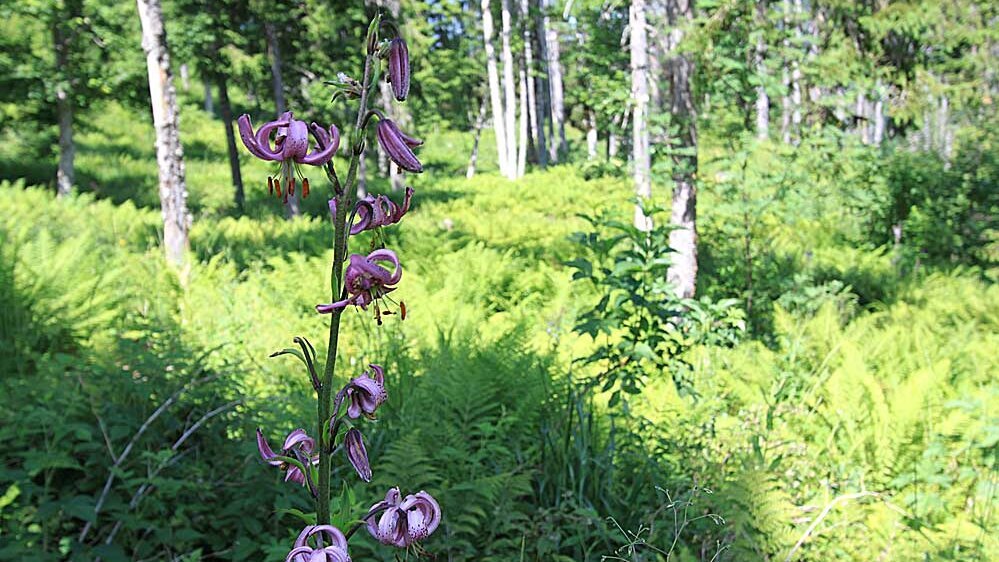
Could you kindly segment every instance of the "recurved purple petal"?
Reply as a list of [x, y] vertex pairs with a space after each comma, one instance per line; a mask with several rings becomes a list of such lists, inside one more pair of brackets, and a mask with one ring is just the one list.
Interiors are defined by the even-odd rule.
[[261, 126], [256, 132], [255, 139], [259, 149], [263, 154], [265, 159], [276, 161], [283, 160], [283, 144], [279, 142], [276, 148], [271, 148], [270, 136], [275, 130], [282, 127], [287, 128], [289, 122], [285, 121], [271, 121]]
[[278, 460], [273, 460], [276, 456], [263, 435], [259, 427], [256, 431], [258, 451], [263, 460], [274, 466], [278, 466], [282, 464], [282, 461]]
[[394, 251], [387, 249], [381, 249], [371, 252], [366, 258], [371, 262], [386, 261], [392, 264], [394, 268], [391, 275], [385, 284], [389, 285], [393, 285], [397, 283], [401, 280], [402, 270], [397, 256]]
[[311, 165], [324, 165], [332, 159], [339, 147], [340, 139], [339, 132], [335, 125], [331, 125], [328, 133], [313, 122], [311, 127], [313, 134], [316, 138], [317, 142], [317, 149], [297, 160], [300, 163]]
[[364, 445], [361, 432], [357, 428], [352, 428], [347, 431], [345, 438], [345, 444], [346, 454], [349, 461], [361, 479], [366, 482], [370, 482], [372, 477], [372, 471], [370, 466], [366, 449]]
[[379, 143], [391, 160], [404, 170], [417, 173], [424, 171], [422, 165], [416, 157], [405, 138], [410, 138], [404, 136], [393, 121], [389, 119], [383, 119], [378, 122], [376, 129], [376, 135]]
[[252, 125], [249, 115], [243, 113], [237, 120], [237, 126], [241, 140], [246, 148], [254, 156], [266, 160], [272, 160], [261, 149], [254, 136]]
[[311, 454], [314, 449], [315, 444], [314, 440], [307, 435], [304, 429], [296, 429], [287, 436], [282, 449], [286, 451], [290, 450], [297, 445], [301, 445], [301, 449], [306, 455]]
[[304, 473], [296, 466], [290, 466], [287, 470], [285, 480], [287, 482], [294, 482], [299, 484], [304, 485], [306, 481]]
[[403, 101], [407, 98], [410, 87], [410, 68], [408, 50], [407, 44], [404, 39], [398, 37], [390, 41], [388, 57], [388, 72], [394, 95], [398, 101]]

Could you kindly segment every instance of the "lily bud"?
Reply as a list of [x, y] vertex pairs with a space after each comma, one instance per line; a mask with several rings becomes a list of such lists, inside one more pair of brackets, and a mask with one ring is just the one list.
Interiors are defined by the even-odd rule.
[[399, 37], [395, 37], [389, 44], [388, 63], [388, 69], [389, 77], [396, 100], [401, 101], [406, 101], [410, 87], [410, 68], [408, 50], [405, 40]]
[[412, 147], [419, 146], [423, 142], [401, 132], [396, 124], [391, 119], [382, 119], [378, 122], [376, 131], [378, 141], [390, 159], [402, 169], [411, 172], [418, 173], [423, 171], [422, 165], [412, 151]]
[[371, 482], [372, 474], [367, 453], [363, 441], [361, 432], [357, 428], [352, 428], [347, 431], [345, 438], [345, 448], [348, 459], [360, 478], [365, 482]]

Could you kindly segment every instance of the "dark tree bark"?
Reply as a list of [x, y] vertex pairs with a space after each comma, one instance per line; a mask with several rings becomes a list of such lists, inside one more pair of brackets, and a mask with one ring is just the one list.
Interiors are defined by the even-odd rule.
[[233, 128], [233, 117], [228, 92], [228, 80], [224, 73], [219, 73], [216, 79], [219, 91], [219, 104], [226, 135], [228, 157], [230, 165], [232, 183], [234, 188], [234, 201], [239, 212], [242, 213], [244, 209], [245, 196], [235, 135]]
[[159, 171], [159, 190], [164, 228], [164, 246], [167, 259], [175, 265], [183, 265], [188, 244], [188, 235], [191, 219], [186, 206], [187, 195], [182, 145], [180, 141], [178, 104], [174, 87], [160, 0], [136, 0], [142, 29], [142, 44], [146, 57], [151, 104], [156, 137], [157, 160]]

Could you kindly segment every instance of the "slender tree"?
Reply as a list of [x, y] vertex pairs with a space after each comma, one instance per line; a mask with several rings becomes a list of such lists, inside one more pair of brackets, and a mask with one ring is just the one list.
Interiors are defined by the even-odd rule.
[[[651, 160], [648, 124], [649, 92], [648, 67], [647, 6], [645, 0], [631, 0], [629, 16], [631, 67], [631, 89], [633, 104], [632, 130], [633, 178], [636, 196], [644, 201], [652, 197], [651, 179]], [[640, 229], [651, 230], [651, 218], [644, 213], [641, 204], [636, 204], [634, 215], [635, 226]]]
[[508, 135], [506, 128], [505, 113], [494, 46], [493, 47], [494, 27], [490, 0], [481, 0], [482, 22], [484, 45], [487, 67], [489, 95], [492, 119], [496, 140], [498, 161], [501, 174], [508, 177], [512, 174], [510, 170], [512, 163], [509, 157], [509, 150], [507, 145]]
[[552, 0], [542, 0], [543, 4], [542, 26], [544, 33], [546, 68], [548, 78], [551, 122], [551, 141], [549, 145], [549, 156], [551, 161], [558, 162], [561, 156], [566, 151], [565, 124], [564, 93], [560, 42], [558, 29], [551, 22], [549, 14], [554, 5]]
[[767, 78], [766, 60], [766, 31], [768, 22], [767, 13], [767, 0], [756, 0], [754, 19], [756, 38], [755, 46], [753, 55], [754, 69], [757, 84], [755, 88], [756, 92], [755, 108], [756, 112], [756, 135], [758, 139], [764, 140], [769, 137], [770, 116], [770, 102], [765, 83]]
[[670, 246], [674, 253], [671, 257], [672, 262], [667, 273], [667, 279], [674, 287], [678, 296], [685, 298], [692, 297], [695, 293], [697, 269], [696, 188], [695, 180], [698, 166], [696, 115], [691, 85], [694, 75], [693, 56], [680, 50], [681, 41], [694, 18], [693, 0], [666, 0], [666, 13], [670, 30], [668, 44], [670, 50], [667, 67], [670, 96], [670, 111], [676, 130], [676, 142], [671, 150], [673, 187], [671, 210], [671, 223], [674, 228], [670, 234]]
[[517, 100], [515, 88], [514, 65], [511, 45], [512, 27], [512, 17], [509, 6], [509, 0], [501, 0], [501, 21], [502, 29], [501, 33], [502, 47], [504, 106], [504, 127], [506, 134], [507, 159], [509, 166], [507, 177], [511, 179], [518, 177], [518, 168], [517, 129], [516, 118]]
[[160, 0], [136, 0], [142, 31], [142, 44], [146, 57], [150, 98], [156, 137], [157, 160], [159, 171], [159, 191], [164, 227], [164, 246], [167, 259], [175, 265], [183, 265], [188, 244], [188, 232], [191, 219], [186, 206], [187, 194], [182, 146], [180, 140], [178, 103], [172, 77], [168, 48]]
[[534, 72], [535, 67], [532, 28], [530, 14], [529, 0], [519, 0], [520, 18], [522, 23], [524, 50], [524, 61], [526, 77], [527, 99], [527, 109], [530, 127], [529, 137], [533, 142], [538, 163], [542, 167], [546, 166], [547, 158], [545, 151], [545, 144], [544, 135], [539, 123], [539, 102], [537, 94], [538, 89]]
[[52, 29], [55, 59], [56, 82], [55, 91], [57, 118], [59, 134], [59, 157], [56, 182], [58, 196], [62, 197], [71, 193], [75, 180], [75, 144], [73, 136], [74, 122], [74, 85], [76, 81], [72, 76], [70, 58], [73, 39], [76, 31], [71, 25], [82, 16], [82, 0], [66, 0], [61, 7], [57, 4], [52, 19]]

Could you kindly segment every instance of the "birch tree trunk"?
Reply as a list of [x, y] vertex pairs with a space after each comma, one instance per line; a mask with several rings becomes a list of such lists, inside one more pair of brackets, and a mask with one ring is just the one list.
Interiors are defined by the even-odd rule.
[[597, 119], [595, 111], [591, 108], [586, 108], [586, 113], [587, 131], [586, 135], [587, 143], [588, 159], [592, 160], [597, 157], [598, 149], [598, 134]]
[[218, 73], [217, 81], [219, 92], [219, 102], [221, 115], [225, 129], [226, 137], [228, 158], [230, 166], [231, 178], [234, 189], [234, 203], [241, 214], [244, 210], [245, 194], [242, 179], [238, 151], [233, 128], [233, 119], [231, 105], [229, 100], [227, 78], [224, 73]]
[[[636, 196], [641, 200], [651, 199], [651, 161], [647, 120], [649, 101], [648, 72], [648, 44], [645, 0], [631, 0], [629, 12], [631, 85], [631, 94], [634, 103], [632, 125], [633, 147], [633, 178]], [[634, 223], [637, 229], [648, 231], [652, 228], [651, 218], [644, 213], [641, 206], [636, 204], [634, 215]]]
[[501, 175], [509, 178], [511, 163], [508, 158], [507, 135], [505, 124], [504, 109], [494, 46], [493, 47], [494, 26], [490, 4], [490, 0], [481, 0], [482, 21], [487, 68], [490, 102], [493, 125], [496, 141], [498, 163]]
[[516, 118], [517, 100], [515, 88], [514, 68], [511, 45], [512, 21], [509, 5], [509, 0], [501, 0], [502, 42], [502, 50], [505, 130], [507, 137], [507, 159], [510, 164], [508, 178], [515, 180], [518, 176], [517, 160], [518, 156], [517, 143], [517, 129]]
[[519, 73], [519, 99], [520, 103], [519, 124], [519, 130], [517, 162], [517, 172], [516, 177], [520, 178], [524, 176], [526, 172], [526, 165], [528, 146], [528, 138], [529, 128], [528, 111], [529, 105], [527, 91], [527, 82], [528, 84], [526, 69], [522, 67]]
[[545, 31], [545, 51], [548, 80], [552, 130], [551, 141], [549, 145], [549, 157], [552, 162], [558, 162], [566, 147], [564, 119], [564, 95], [558, 31], [552, 24], [548, 14], [552, 6], [552, 0], [543, 0], [544, 4], [543, 27]]
[[678, 141], [672, 155], [673, 167], [672, 178], [674, 183], [671, 210], [671, 224], [676, 228], [670, 232], [669, 242], [673, 253], [672, 262], [667, 272], [667, 280], [674, 286], [677, 296], [684, 298], [693, 297], [696, 289], [697, 259], [696, 203], [697, 143], [696, 116], [691, 87], [694, 71], [694, 65], [690, 55], [679, 53], [677, 49], [684, 36], [685, 28], [693, 23], [693, 0], [667, 0], [666, 7], [670, 27], [669, 38], [671, 58], [667, 65], [670, 88], [670, 103], [673, 120], [678, 126]]
[[71, 194], [75, 181], [75, 144], [73, 136], [74, 104], [72, 97], [72, 80], [70, 76], [70, 69], [71, 31], [66, 28], [66, 20], [77, 17], [82, 9], [79, 2], [66, 2], [66, 13], [56, 12], [53, 16], [52, 29], [55, 55], [56, 85], [56, 105], [59, 135], [59, 158], [56, 178], [57, 196], [62, 197]]
[[538, 165], [544, 166], [545, 159], [543, 134], [539, 128], [537, 90], [533, 73], [535, 67], [533, 50], [529, 4], [529, 0], [520, 0], [519, 6], [523, 32], [524, 52], [524, 60], [527, 94], [527, 111], [530, 128], [528, 137], [533, 140]]
[[[549, 102], [548, 103], [549, 91], [546, 78], [546, 72], [537, 72], [533, 80], [534, 92], [534, 111], [537, 123], [534, 139], [537, 152], [538, 162], [541, 167], [546, 167], [548, 162], [548, 147], [550, 135], [547, 129], [550, 121]], [[545, 42], [545, 31], [540, 11], [536, 11], [532, 29], [531, 46], [537, 47], [538, 61], [547, 61]], [[529, 20], [529, 0], [522, 0], [522, 8], [525, 12], [525, 22]], [[535, 66], [531, 65], [532, 71]], [[525, 28], [530, 26], [525, 24]]]
[[487, 114], [487, 102], [484, 97], [480, 104], [479, 112], [476, 119], [474, 127], [474, 138], [473, 145], [466, 171], [466, 178], [471, 179], [475, 176], [481, 132], [485, 122]]
[[188, 244], [188, 232], [191, 220], [186, 207], [186, 190], [183, 151], [179, 134], [179, 118], [176, 94], [173, 84], [160, 0], [136, 0], [142, 29], [142, 44], [146, 57], [151, 104], [156, 137], [157, 160], [159, 171], [159, 190], [164, 228], [164, 245], [167, 259], [174, 265], [183, 265]]
[[757, 31], [759, 35], [757, 39], [754, 51], [754, 62], [757, 79], [761, 82], [756, 87], [756, 100], [755, 104], [756, 116], [756, 137], [761, 140], [769, 138], [769, 121], [770, 101], [764, 84], [767, 74], [765, 63], [766, 55], [767, 0], [757, 0], [755, 16]]

